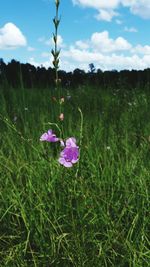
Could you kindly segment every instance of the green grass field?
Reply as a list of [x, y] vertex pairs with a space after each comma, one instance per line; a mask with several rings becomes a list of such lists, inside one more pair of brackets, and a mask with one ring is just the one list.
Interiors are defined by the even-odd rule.
[[[51, 99], [55, 92], [47, 89], [17, 90], [0, 90], [0, 176], [1, 186], [0, 267], [26, 267], [30, 266], [41, 267], [83, 267], [146, 267], [150, 266], [149, 216], [150, 162], [150, 91], [137, 89], [131, 91], [123, 90], [93, 88], [83, 87], [69, 92], [71, 98], [67, 100], [67, 90], [60, 95], [65, 97], [64, 110], [65, 118], [63, 124], [64, 137], [76, 137], [78, 145], [80, 144], [80, 161], [71, 168], [65, 168], [57, 162], [57, 147], [52, 144], [38, 141], [41, 135], [51, 128], [59, 135], [56, 125], [50, 126], [50, 122], [58, 122], [59, 106]], [[81, 132], [81, 116], [78, 107], [83, 111], [83, 131]], [[83, 137], [81, 141], [81, 133]]]

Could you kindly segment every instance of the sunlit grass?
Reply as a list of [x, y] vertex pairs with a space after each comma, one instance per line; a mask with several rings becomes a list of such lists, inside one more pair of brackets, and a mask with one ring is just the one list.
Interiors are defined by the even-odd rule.
[[41, 134], [49, 129], [48, 122], [56, 122], [59, 114], [56, 103], [52, 100], [53, 91], [47, 90], [24, 90], [24, 94], [18, 90], [0, 91], [0, 146], [1, 212], [1, 257], [1, 266], [15, 267], [26, 266], [66, 266], [87, 266], [91, 267], [104, 266], [124, 267], [128, 266], [141, 267], [148, 267], [150, 262], [148, 226], [149, 222], [149, 191], [150, 163], [150, 121], [149, 117], [150, 103], [150, 92], [139, 90], [127, 91], [123, 90], [92, 88], [85, 87], [69, 92], [71, 98], [67, 100], [68, 91], [64, 90], [65, 103], [64, 108], [64, 133], [66, 137], [75, 136], [79, 145], [80, 139], [80, 115], [78, 107], [83, 111], [83, 136], [78, 174], [76, 165], [69, 169], [62, 168], [53, 156], [51, 144], [43, 143], [39, 141]]

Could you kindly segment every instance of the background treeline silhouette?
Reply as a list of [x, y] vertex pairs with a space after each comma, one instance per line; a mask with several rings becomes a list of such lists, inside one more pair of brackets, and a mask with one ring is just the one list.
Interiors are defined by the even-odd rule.
[[[59, 77], [62, 83], [61, 83], [63, 87], [68, 88], [66, 87], [75, 88], [84, 85], [99, 87], [113, 87], [117, 88], [122, 86], [128, 89], [138, 87], [144, 87], [150, 85], [150, 68], [143, 70], [125, 70], [119, 71], [115, 70], [109, 71], [103, 71], [99, 69], [95, 70], [94, 64], [92, 62], [89, 66], [89, 69], [88, 73], [83, 70], [77, 68], [72, 72], [67, 72], [59, 69]], [[36, 67], [28, 63], [25, 64], [20, 62], [13, 59], [7, 65], [2, 58], [0, 60], [0, 87], [18, 88], [22, 86], [26, 88], [53, 88], [55, 85], [55, 70], [50, 67], [47, 69], [42, 66]]]

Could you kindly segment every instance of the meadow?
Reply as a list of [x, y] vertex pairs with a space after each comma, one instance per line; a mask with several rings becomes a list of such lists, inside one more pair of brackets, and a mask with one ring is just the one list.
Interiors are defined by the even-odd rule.
[[[93, 88], [85, 86], [73, 90], [63, 89], [60, 96], [64, 98], [64, 122], [59, 122], [58, 117], [59, 112], [58, 106], [54, 100], [55, 90], [45, 89], [0, 89], [0, 165], [1, 197], [0, 258], [0, 266], [15, 267], [26, 267], [30, 266], [39, 267], [83, 267], [146, 267], [150, 266], [149, 216], [150, 162], [150, 88], [137, 88], [130, 90], [123, 88]], [[65, 138], [73, 136], [77, 139], [77, 143], [80, 147], [80, 161], [71, 168], [66, 168], [60, 165], [57, 160], [57, 153], [59, 147], [39, 140], [41, 135], [49, 129], [53, 129], [58, 134], [58, 128], [52, 122], [62, 123]], [[83, 113], [79, 113], [78, 107]], [[81, 121], [83, 114], [83, 126]]]

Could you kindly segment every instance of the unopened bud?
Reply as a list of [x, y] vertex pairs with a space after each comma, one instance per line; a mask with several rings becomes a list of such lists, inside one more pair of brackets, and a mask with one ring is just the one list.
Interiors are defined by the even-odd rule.
[[64, 103], [65, 100], [63, 96], [60, 100], [60, 104]]
[[62, 112], [59, 116], [59, 118], [62, 122], [64, 119], [64, 114]]
[[58, 8], [60, 3], [60, 1], [59, 0], [55, 0], [56, 7]]

